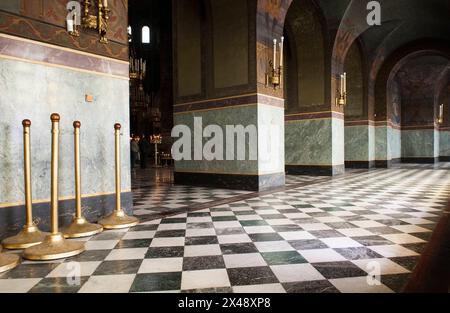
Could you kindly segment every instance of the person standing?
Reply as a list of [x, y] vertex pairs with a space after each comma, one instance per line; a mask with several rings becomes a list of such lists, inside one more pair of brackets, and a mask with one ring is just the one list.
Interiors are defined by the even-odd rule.
[[141, 156], [140, 160], [141, 168], [144, 169], [147, 167], [146, 164], [147, 159], [149, 151], [150, 151], [150, 144], [148, 141], [148, 137], [144, 135], [143, 135], [141, 140], [140, 141], [139, 145]]
[[140, 150], [138, 142], [137, 137], [133, 137], [130, 144], [131, 152], [131, 168], [134, 169], [137, 161], [139, 157]]

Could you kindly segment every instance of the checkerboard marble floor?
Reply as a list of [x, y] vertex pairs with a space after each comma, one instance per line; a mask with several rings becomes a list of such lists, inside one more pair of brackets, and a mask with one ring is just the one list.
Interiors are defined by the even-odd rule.
[[[24, 262], [18, 267], [0, 276], [0, 292], [220, 292], [251, 293], [264, 292], [277, 293], [400, 292], [408, 280], [442, 212], [450, 194], [450, 176], [447, 171], [432, 169], [395, 168], [389, 170], [357, 171], [338, 178], [310, 181], [309, 185], [287, 188], [276, 193], [250, 194], [237, 201], [196, 210], [186, 209], [183, 213], [145, 221], [131, 229], [110, 231], [85, 239], [87, 251], [78, 257], [52, 262]], [[181, 205], [192, 199], [178, 200], [182, 197], [209, 200], [225, 192], [203, 188], [167, 186], [162, 193], [153, 189], [147, 191], [148, 197], [142, 187], [137, 196], [136, 212], [139, 216], [143, 204], [153, 206], [152, 200]]]
[[[208, 188], [177, 185], [173, 185], [173, 177], [171, 168], [161, 168], [154, 170], [146, 170], [137, 173], [133, 185], [134, 214], [144, 221], [162, 217], [171, 214], [181, 213], [191, 209], [195, 209], [206, 204], [210, 205], [215, 202], [221, 202], [227, 199], [231, 201], [243, 195], [248, 195], [252, 193], [248, 191]], [[297, 184], [311, 182], [320, 179], [320, 177], [308, 176], [287, 176], [285, 185], [290, 186]]]

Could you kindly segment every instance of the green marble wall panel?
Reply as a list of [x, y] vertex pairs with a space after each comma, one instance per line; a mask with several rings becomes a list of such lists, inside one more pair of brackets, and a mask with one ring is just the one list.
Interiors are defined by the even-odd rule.
[[[45, 200], [50, 198], [51, 142], [51, 127], [50, 116], [53, 112], [61, 114], [60, 153], [60, 197], [70, 197], [74, 195], [73, 152], [73, 120], [80, 120], [82, 124], [81, 133], [81, 154], [82, 194], [114, 193], [114, 123], [119, 122], [123, 125], [122, 160], [122, 190], [130, 190], [129, 141], [129, 82], [125, 79], [111, 78], [106, 76], [6, 59], [0, 59], [0, 142], [0, 182], [0, 203], [20, 203], [24, 201], [23, 190], [23, 129], [21, 123], [23, 119], [31, 119], [32, 183], [34, 200]], [[91, 103], [85, 102], [85, 94], [91, 94], [95, 100]]]
[[331, 118], [332, 124], [332, 165], [339, 165], [344, 167], [345, 159], [345, 128], [344, 119], [338, 118]]
[[376, 160], [383, 161], [389, 160], [388, 153], [388, 127], [386, 126], [378, 126], [380, 127], [375, 127], [375, 156]]
[[369, 131], [368, 126], [346, 126], [345, 129], [345, 161], [369, 161]]
[[450, 156], [450, 131], [440, 131], [439, 137], [440, 141], [439, 148], [440, 152], [439, 153], [440, 156]]
[[[191, 148], [194, 149], [194, 118], [202, 118], [203, 129], [209, 125], [216, 125], [223, 130], [223, 141], [225, 146], [223, 154], [223, 160], [194, 160], [194, 153], [191, 154], [192, 160], [181, 160], [175, 162], [175, 170], [181, 172], [201, 172], [231, 174], [256, 175], [279, 173], [284, 173], [284, 147], [283, 143], [284, 129], [284, 109], [263, 105], [254, 105], [230, 107], [214, 110], [193, 112], [180, 114], [176, 114], [174, 118], [174, 125], [186, 125], [191, 131], [192, 137], [191, 144]], [[249, 160], [249, 154], [250, 144], [246, 136], [246, 155], [245, 160], [237, 160], [237, 148], [235, 147], [233, 160], [226, 160], [227, 143], [226, 136], [226, 125], [241, 125], [245, 127], [253, 125], [257, 128], [257, 136], [255, 146], [258, 155], [255, 160]], [[203, 146], [209, 139], [203, 138]], [[177, 141], [176, 137], [173, 141]]]
[[375, 142], [375, 127], [370, 125], [368, 127], [368, 143], [369, 141], [368, 150], [368, 156], [369, 156], [368, 160], [371, 161], [375, 160], [376, 158], [375, 153], [376, 155], [375, 149], [376, 151]]
[[400, 159], [401, 157], [402, 150], [401, 145], [402, 139], [401, 130], [390, 127], [387, 128], [388, 132], [388, 144], [389, 142], [388, 149], [388, 153], [389, 159]]
[[[332, 119], [315, 119], [313, 120], [290, 121], [285, 123], [285, 157], [287, 165], [333, 165], [333, 137], [332, 133], [333, 127]], [[336, 142], [339, 140], [336, 137]]]
[[437, 150], [436, 147], [435, 130], [403, 130], [402, 133], [402, 157], [407, 158], [431, 158], [439, 156], [436, 154]]

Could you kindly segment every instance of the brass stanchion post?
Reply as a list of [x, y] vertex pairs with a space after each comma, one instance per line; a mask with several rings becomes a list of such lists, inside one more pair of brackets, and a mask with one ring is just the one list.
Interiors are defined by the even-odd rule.
[[25, 196], [26, 218], [26, 222], [22, 230], [15, 236], [5, 239], [2, 243], [4, 248], [9, 249], [24, 249], [40, 243], [43, 241], [47, 234], [40, 231], [33, 222], [32, 207], [32, 198], [31, 175], [31, 159], [30, 136], [31, 120], [25, 120], [22, 122], [23, 128], [24, 166], [24, 182], [25, 186], [24, 190]]
[[58, 225], [58, 184], [59, 148], [59, 128], [60, 116], [57, 114], [51, 114], [52, 128], [52, 146], [51, 169], [51, 234], [48, 235], [41, 244], [27, 248], [23, 254], [24, 258], [31, 260], [51, 260], [69, 257], [77, 255], [81, 253], [85, 250], [84, 243], [78, 242], [73, 242], [65, 240], [63, 235], [59, 232]]
[[[14, 254], [8, 254], [0, 253], [0, 273], [7, 271], [16, 267], [20, 262], [20, 257]], [[1, 250], [1, 245], [0, 247], [0, 252]]]
[[74, 130], [74, 149], [75, 171], [75, 196], [76, 212], [75, 217], [72, 223], [67, 227], [62, 230], [62, 232], [66, 238], [75, 238], [86, 237], [94, 235], [99, 233], [103, 231], [103, 227], [101, 225], [89, 223], [82, 215], [81, 196], [81, 177], [80, 154], [80, 134], [81, 122], [77, 121], [73, 122]]
[[120, 156], [121, 152], [120, 143], [120, 136], [121, 124], [115, 124], [115, 172], [116, 194], [116, 208], [114, 212], [110, 215], [106, 217], [99, 221], [99, 225], [100, 223], [106, 229], [116, 229], [127, 228], [132, 227], [138, 224], [138, 218], [126, 215], [121, 205], [121, 160]]

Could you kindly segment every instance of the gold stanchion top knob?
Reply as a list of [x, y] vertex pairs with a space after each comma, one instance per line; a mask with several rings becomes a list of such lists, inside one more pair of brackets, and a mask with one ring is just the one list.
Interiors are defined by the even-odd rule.
[[51, 116], [51, 121], [54, 122], [59, 122], [60, 120], [60, 115], [56, 113], [53, 113]]
[[74, 121], [73, 126], [75, 128], [81, 128], [81, 122], [79, 121]]
[[31, 125], [31, 121], [28, 119], [26, 119], [22, 121], [22, 125], [25, 127], [30, 127]]
[[121, 124], [117, 123], [114, 125], [115, 130], [120, 130], [121, 128]]

